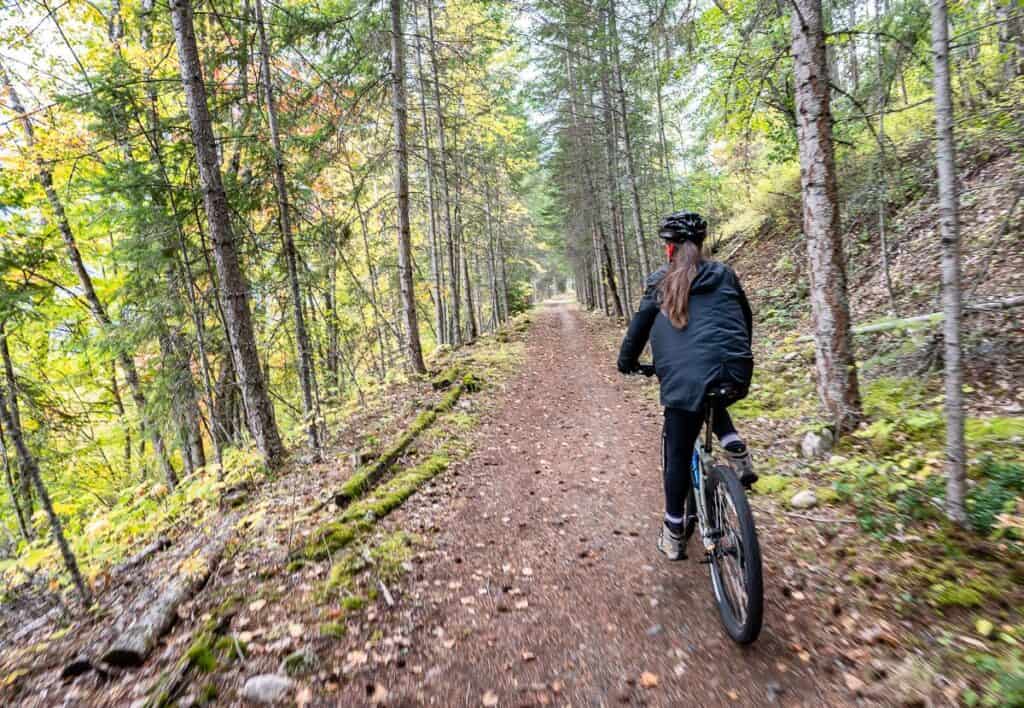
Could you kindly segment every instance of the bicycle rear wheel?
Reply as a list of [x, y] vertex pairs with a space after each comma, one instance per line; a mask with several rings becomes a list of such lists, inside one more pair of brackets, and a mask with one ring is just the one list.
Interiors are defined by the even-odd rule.
[[752, 512], [741, 483], [730, 468], [715, 465], [710, 471], [707, 488], [708, 514], [715, 538], [715, 549], [710, 558], [712, 584], [722, 623], [732, 639], [741, 644], [748, 644], [756, 640], [761, 630], [763, 617], [763, 583], [761, 554]]

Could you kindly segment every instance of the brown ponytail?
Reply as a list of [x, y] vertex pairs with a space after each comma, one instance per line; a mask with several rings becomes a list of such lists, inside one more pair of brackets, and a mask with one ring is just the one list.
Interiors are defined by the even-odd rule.
[[688, 322], [688, 309], [691, 285], [696, 277], [702, 258], [700, 247], [690, 241], [684, 241], [674, 249], [668, 272], [660, 284], [662, 310], [674, 326], [680, 329], [685, 328]]

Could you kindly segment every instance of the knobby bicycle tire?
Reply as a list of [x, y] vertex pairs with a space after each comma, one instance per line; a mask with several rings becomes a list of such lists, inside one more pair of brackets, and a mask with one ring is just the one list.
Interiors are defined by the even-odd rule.
[[[734, 610], [726, 594], [721, 568], [722, 559], [717, 551], [711, 558], [713, 592], [723, 625], [731, 638], [739, 644], [749, 644], [756, 640], [761, 630], [763, 618], [763, 587], [762, 560], [752, 511], [741, 483], [731, 469], [723, 466], [715, 466], [710, 472], [707, 488], [709, 514], [712, 518], [713, 526], [718, 527], [720, 522], [716, 517], [715, 496], [718, 486], [723, 488], [735, 511], [737, 529], [742, 551], [742, 580], [746, 596], [746, 616], [742, 617]], [[715, 543], [723, 543], [721, 538]]]

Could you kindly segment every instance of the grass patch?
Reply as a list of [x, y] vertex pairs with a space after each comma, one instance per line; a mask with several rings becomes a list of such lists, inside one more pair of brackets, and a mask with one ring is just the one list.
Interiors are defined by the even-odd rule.
[[347, 627], [343, 624], [335, 622], [324, 622], [319, 627], [319, 635], [322, 637], [337, 639], [343, 638], [347, 633]]

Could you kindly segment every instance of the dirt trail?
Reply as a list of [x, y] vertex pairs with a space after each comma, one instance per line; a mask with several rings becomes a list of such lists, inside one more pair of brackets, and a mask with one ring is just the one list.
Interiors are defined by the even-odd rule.
[[[836, 677], [816, 677], [797, 656], [784, 630], [786, 611], [769, 601], [764, 632], [752, 649], [737, 648], [723, 633], [712, 601], [706, 567], [693, 560], [670, 564], [655, 553], [654, 540], [662, 508], [660, 477], [660, 410], [641, 395], [638, 383], [620, 378], [607, 351], [586, 334], [583, 317], [569, 304], [541, 307], [529, 332], [526, 361], [492, 411], [484, 417], [474, 453], [447, 478], [452, 487], [433, 513], [434, 545], [403, 593], [402, 601], [415, 605], [408, 637], [411, 649], [403, 662], [373, 672], [342, 690], [350, 700], [379, 683], [398, 704], [479, 705], [489, 691], [497, 695], [500, 705], [600, 705], [629, 703], [655, 705], [820, 705], [846, 702], [829, 686]], [[657, 675], [659, 685], [649, 689], [640, 685], [643, 671]], [[772, 547], [763, 549], [770, 562]]]

